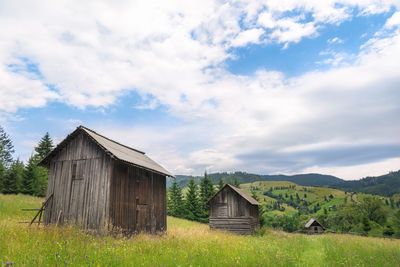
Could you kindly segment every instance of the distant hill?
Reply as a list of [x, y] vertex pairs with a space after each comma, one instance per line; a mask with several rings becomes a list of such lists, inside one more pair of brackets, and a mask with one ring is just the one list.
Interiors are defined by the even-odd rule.
[[389, 196], [400, 193], [400, 170], [398, 171], [389, 173], [381, 176], [373, 177], [368, 177], [358, 180], [346, 181], [342, 181], [338, 183], [330, 185], [330, 187], [350, 192], [360, 192], [380, 195]]
[[[400, 193], [400, 170], [398, 171], [389, 173], [381, 176], [373, 177], [368, 177], [358, 180], [354, 180], [346, 181], [334, 176], [311, 173], [309, 174], [285, 175], [260, 175], [243, 172], [225, 173], [227, 172], [219, 173], [208, 174], [216, 185], [221, 178], [225, 182], [233, 181], [237, 180], [240, 184], [251, 183], [258, 181], [288, 181], [303, 186], [310, 186], [329, 187], [350, 192], [360, 192], [385, 196], [391, 196], [397, 193]], [[196, 182], [200, 180], [201, 176], [195, 176], [177, 175], [176, 178], [179, 184], [182, 188], [186, 186], [192, 176]], [[170, 178], [167, 182], [168, 188], [171, 184], [172, 180]]]
[[[334, 176], [328, 175], [316, 174], [310, 173], [312, 174], [286, 175], [263, 175], [253, 174], [244, 172], [240, 172], [228, 173], [224, 172], [222, 173], [215, 173], [209, 174], [214, 183], [214, 184], [218, 183], [219, 179], [223, 179], [224, 182], [232, 181], [232, 182], [236, 179], [240, 184], [247, 183], [251, 183], [257, 181], [289, 181], [295, 183], [299, 185], [308, 186], [317, 186], [328, 187], [343, 181], [345, 181]], [[194, 176], [177, 175], [176, 177], [177, 181], [181, 187], [185, 187], [192, 176], [195, 180], [199, 180], [201, 176]], [[167, 186], [169, 186], [172, 180], [168, 180]]]

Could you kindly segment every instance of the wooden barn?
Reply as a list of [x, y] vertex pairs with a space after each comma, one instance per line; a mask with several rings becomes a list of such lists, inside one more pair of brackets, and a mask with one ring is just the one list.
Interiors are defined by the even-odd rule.
[[45, 158], [39, 164], [49, 168], [49, 176], [47, 193], [48, 203], [44, 211], [43, 220], [45, 224], [56, 223], [56, 224], [71, 223], [77, 224], [84, 229], [91, 229], [102, 232], [106, 230], [119, 229], [127, 233], [147, 232], [152, 233], [166, 230], [166, 176], [172, 176], [168, 171], [148, 157], [145, 153], [118, 143], [80, 125], [75, 131], [70, 134]]
[[255, 228], [259, 226], [259, 211], [258, 206], [261, 204], [242, 190], [227, 183], [223, 188], [218, 191], [208, 202], [210, 210], [210, 215], [209, 219], [210, 229], [221, 229], [240, 234], [252, 234]]
[[319, 222], [314, 219], [310, 219], [306, 224], [305, 226], [305, 230], [307, 234], [323, 234], [325, 230], [325, 229]]

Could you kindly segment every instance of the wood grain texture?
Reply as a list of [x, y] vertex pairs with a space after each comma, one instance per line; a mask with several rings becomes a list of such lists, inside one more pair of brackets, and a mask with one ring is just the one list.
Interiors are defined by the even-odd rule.
[[161, 175], [116, 161], [113, 163], [113, 169], [111, 178], [110, 189], [109, 214], [110, 214], [109, 222], [113, 229], [121, 229], [127, 232], [133, 233], [146, 232], [153, 233], [166, 230], [166, 177]]
[[229, 187], [227, 185], [213, 197], [209, 203], [210, 207], [210, 217], [209, 219], [210, 229], [217, 229], [226, 230], [240, 234], [252, 234], [255, 228], [259, 227], [259, 221], [258, 206], [250, 203], [240, 195]]
[[53, 197], [49, 202], [44, 214], [43, 220], [46, 224], [55, 223], [74, 223], [85, 229], [91, 229], [102, 231], [109, 229], [121, 229], [125, 232], [134, 233], [143, 231], [153, 233], [166, 230], [166, 177], [114, 159], [85, 134], [81, 133], [77, 135], [52, 158], [49, 167], [49, 175], [47, 197], [53, 193]]

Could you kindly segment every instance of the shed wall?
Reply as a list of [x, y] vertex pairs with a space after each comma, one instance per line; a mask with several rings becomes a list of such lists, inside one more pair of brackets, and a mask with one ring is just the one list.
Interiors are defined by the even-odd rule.
[[247, 200], [228, 187], [224, 187], [210, 202], [210, 229], [223, 229], [242, 234], [249, 234], [253, 232], [255, 228], [259, 226], [258, 206], [250, 204]]
[[86, 229], [90, 229], [103, 230], [106, 224], [108, 216], [108, 208], [109, 188], [111, 164], [111, 158], [84, 134], [80, 133], [72, 140], [51, 160], [49, 168], [49, 177], [47, 193], [48, 198], [52, 193], [53, 196], [44, 212], [44, 223], [63, 223], [65, 222], [75, 223]]
[[324, 233], [324, 229], [320, 226], [319, 225], [315, 226], [311, 226], [308, 228], [306, 228], [306, 232], [309, 234], [322, 234]]
[[115, 228], [120, 228], [129, 232], [140, 232], [144, 231], [153, 233], [160, 231], [165, 231], [167, 226], [166, 221], [166, 177], [137, 167], [114, 161], [111, 181], [110, 186], [110, 204], [109, 208], [110, 220], [110, 225]]

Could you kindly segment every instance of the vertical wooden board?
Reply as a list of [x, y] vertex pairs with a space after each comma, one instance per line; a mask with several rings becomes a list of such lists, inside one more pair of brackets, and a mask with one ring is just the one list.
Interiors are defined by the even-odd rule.
[[137, 216], [138, 214], [137, 231], [139, 232], [145, 232], [149, 230], [147, 230], [148, 216], [148, 205], [139, 205], [141, 204], [137, 205]]
[[56, 213], [62, 212], [61, 215], [59, 224], [63, 224], [65, 218], [69, 217], [68, 216], [67, 212], [68, 212], [69, 201], [69, 197], [71, 185], [70, 173], [71, 167], [71, 162], [69, 161], [64, 161], [63, 164], [63, 169], [61, 175], [61, 186], [60, 191], [62, 192], [61, 194], [58, 212]]
[[93, 176], [92, 189], [93, 187], [92, 196], [91, 215], [90, 219], [91, 221], [91, 229], [95, 229], [96, 228], [97, 220], [97, 213], [98, 193], [99, 188], [98, 183], [98, 178], [99, 162], [98, 160], [94, 160], [95, 164], [94, 163], [95, 166], [93, 170]]
[[135, 231], [135, 220], [136, 212], [135, 193], [135, 167], [129, 165], [128, 170], [128, 178], [129, 182], [128, 197], [129, 208], [128, 212], [129, 216], [128, 221], [128, 229], [131, 233]]
[[[49, 168], [48, 184], [46, 194], [46, 198], [47, 200], [52, 193], [53, 193], [54, 189], [54, 180], [55, 166], [55, 162], [51, 162]], [[51, 198], [47, 204], [47, 206], [44, 211], [43, 217], [43, 221], [45, 224], [49, 222], [47, 221], [50, 216], [51, 210], [51, 206], [53, 201]]]
[[116, 166], [115, 161], [112, 161], [112, 169], [110, 172], [109, 185], [110, 195], [109, 193], [108, 208], [108, 223], [110, 228], [108, 229], [112, 229], [114, 214], [114, 174]]
[[96, 202], [94, 208], [95, 212], [94, 216], [95, 216], [94, 222], [95, 220], [95, 228], [97, 229], [100, 224], [101, 219], [102, 201], [103, 188], [102, 185], [102, 175], [104, 166], [104, 162], [103, 159], [95, 159], [98, 163], [98, 169], [96, 169], [96, 179], [95, 183], [97, 188], [95, 196], [96, 198]]
[[148, 224], [150, 228], [150, 232], [153, 233], [155, 232], [155, 223], [154, 204], [154, 194], [153, 196], [154, 190], [154, 180], [153, 173], [148, 173], [149, 176], [146, 178], [148, 178], [149, 186], [148, 184], [149, 190], [149, 202], [148, 200], [149, 206], [149, 216], [148, 220], [149, 220]]
[[82, 191], [82, 203], [81, 216], [82, 220], [81, 223], [83, 228], [86, 229], [87, 229], [87, 225], [88, 221], [87, 212], [89, 203], [88, 202], [88, 191], [90, 183], [90, 170], [92, 162], [91, 158], [90, 160], [89, 158], [86, 162], [84, 171], [85, 175], [84, 183]]
[[120, 196], [119, 191], [121, 187], [120, 174], [119, 175], [120, 170], [120, 166], [118, 164], [118, 168], [116, 168], [115, 177], [114, 176], [115, 182], [115, 213], [114, 222], [114, 226], [119, 227], [121, 226], [120, 217]]
[[162, 212], [162, 208], [161, 203], [162, 205], [161, 196], [162, 192], [161, 191], [161, 179], [158, 175], [153, 173], [153, 204], [154, 208], [153, 212], [154, 220], [154, 231], [159, 231], [162, 225], [162, 216], [163, 216]]
[[167, 213], [166, 208], [167, 201], [166, 184], [166, 176], [162, 176], [162, 192], [163, 210], [163, 225], [161, 230], [167, 230]]
[[109, 188], [109, 184], [108, 184], [111, 166], [108, 156], [104, 155], [103, 161], [104, 159], [102, 178], [101, 182], [102, 184], [102, 204], [100, 208], [101, 214], [100, 227], [102, 231], [106, 229], [105, 228], [108, 218], [108, 200]]

